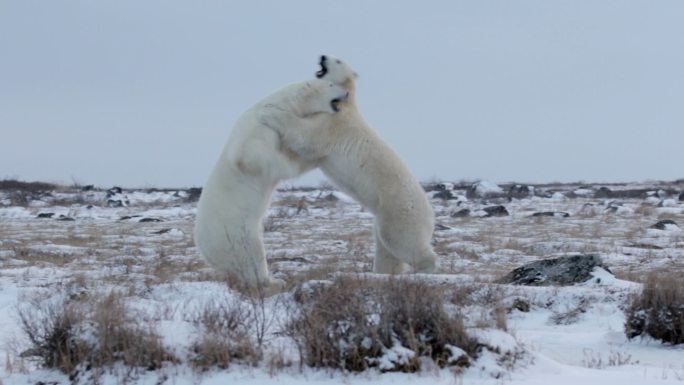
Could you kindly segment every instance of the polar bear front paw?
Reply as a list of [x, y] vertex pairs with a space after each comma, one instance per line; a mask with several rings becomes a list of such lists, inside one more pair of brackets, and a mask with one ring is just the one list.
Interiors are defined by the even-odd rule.
[[286, 282], [281, 279], [269, 277], [267, 281], [263, 283], [260, 289], [258, 294], [264, 297], [269, 297], [284, 291], [286, 286]]

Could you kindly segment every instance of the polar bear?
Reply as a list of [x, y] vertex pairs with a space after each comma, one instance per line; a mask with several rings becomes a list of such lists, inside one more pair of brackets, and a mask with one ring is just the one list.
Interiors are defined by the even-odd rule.
[[349, 91], [349, 96], [342, 106], [340, 112], [332, 116], [321, 126], [302, 125], [300, 119], [290, 112], [266, 106], [260, 113], [260, 121], [280, 133], [281, 144], [305, 160], [317, 163], [326, 176], [339, 188], [357, 200], [368, 210], [374, 214], [374, 234], [376, 245], [376, 254], [373, 270], [377, 273], [393, 274], [407, 272], [411, 266], [414, 272], [429, 273], [435, 272], [438, 258], [430, 245], [434, 229], [434, 212], [423, 189], [394, 150], [379, 137], [366, 122], [356, 107], [355, 90], [356, 73], [344, 62], [331, 56], [321, 56], [320, 61], [321, 70], [316, 73], [317, 78], [332, 82]]
[[279, 134], [258, 122], [258, 112], [265, 108], [286, 111], [297, 118], [298, 125], [307, 131], [326, 122], [332, 114], [337, 113], [339, 104], [346, 99], [348, 92], [343, 88], [325, 80], [314, 80], [289, 85], [262, 100], [242, 114], [237, 121], [225, 146], [201, 194], [198, 204], [194, 233], [195, 242], [201, 254], [209, 264], [234, 276], [248, 289], [273, 287], [277, 290], [284, 282], [272, 278], [268, 271], [263, 243], [263, 218], [276, 185], [281, 180], [295, 177], [314, 167], [314, 163], [300, 158], [280, 148]]

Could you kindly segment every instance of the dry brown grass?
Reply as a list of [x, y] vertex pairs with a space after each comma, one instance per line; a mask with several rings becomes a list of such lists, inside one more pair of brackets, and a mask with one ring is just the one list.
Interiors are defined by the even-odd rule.
[[[336, 368], [352, 371], [360, 371], [377, 366], [382, 370], [403, 371], [416, 371], [421, 369], [422, 357], [430, 357], [440, 368], [451, 365], [468, 366], [469, 357], [452, 357], [450, 346], [460, 347], [472, 358], [477, 354], [477, 343], [466, 334], [462, 317], [448, 314], [444, 308], [443, 292], [438, 286], [406, 277], [391, 277], [380, 280], [373, 280], [359, 276], [342, 276], [327, 284], [323, 284], [298, 297], [297, 307], [293, 310], [297, 315], [286, 327], [285, 333], [293, 339], [300, 352], [302, 363], [310, 366]], [[380, 358], [390, 349], [399, 345], [415, 353], [393, 362], [391, 367], [381, 364]]]
[[57, 266], [61, 267], [65, 266], [73, 261], [73, 256], [68, 253], [48, 251], [20, 246], [13, 249], [15, 259], [23, 261], [33, 266], [41, 267], [46, 266]]
[[259, 345], [252, 336], [250, 328], [254, 316], [253, 309], [237, 299], [210, 302], [202, 309], [194, 322], [201, 330], [199, 338], [192, 343], [190, 362], [194, 369], [200, 371], [205, 371], [215, 367], [226, 369], [234, 362], [240, 362], [254, 365], [260, 360], [262, 352]]
[[179, 360], [163, 346], [160, 336], [152, 329], [138, 324], [124, 304], [120, 295], [112, 292], [108, 295], [75, 299], [66, 296], [62, 299], [31, 300], [19, 309], [19, 317], [23, 331], [31, 343], [31, 348], [23, 355], [37, 357], [44, 367], [58, 369], [72, 376], [78, 375], [79, 371], [94, 369], [101, 370], [119, 361], [129, 367], [149, 370], [160, 369], [164, 362], [175, 362]]
[[634, 297], [630, 307], [626, 312], [627, 318], [624, 330], [629, 338], [646, 335], [667, 343], [676, 344], [684, 343], [684, 283], [679, 275], [668, 273], [652, 274], [647, 277], [642, 293]]

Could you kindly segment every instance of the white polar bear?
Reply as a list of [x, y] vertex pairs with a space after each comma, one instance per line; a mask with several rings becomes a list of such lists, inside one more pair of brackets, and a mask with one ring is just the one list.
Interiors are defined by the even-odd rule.
[[328, 56], [322, 56], [320, 60], [321, 70], [316, 73], [317, 77], [339, 85], [349, 91], [349, 98], [342, 104], [341, 111], [328, 119], [323, 126], [301, 125], [301, 119], [287, 111], [266, 107], [261, 113], [261, 121], [281, 134], [281, 145], [288, 148], [305, 160], [316, 162], [330, 180], [342, 190], [357, 200], [367, 209], [375, 215], [374, 234], [376, 245], [376, 253], [373, 272], [390, 274], [407, 272], [410, 265], [415, 272], [431, 273], [436, 270], [437, 256], [430, 245], [434, 229], [434, 213], [423, 189], [393, 149], [382, 140], [368, 125], [356, 107], [355, 92], [356, 73], [341, 60]]
[[209, 264], [232, 275], [248, 288], [263, 288], [273, 285], [282, 287], [283, 281], [271, 278], [268, 271], [263, 243], [263, 218], [276, 185], [281, 180], [295, 177], [313, 168], [314, 164], [299, 159], [294, 154], [282, 151], [278, 133], [258, 122], [258, 112], [265, 108], [286, 111], [296, 117], [299, 126], [308, 130], [315, 126], [319, 126], [338, 110], [338, 104], [349, 95], [346, 90], [328, 81], [317, 79], [289, 85], [262, 100], [241, 115], [237, 121], [215, 167], [202, 191], [198, 204], [194, 233], [195, 242], [201, 254]]

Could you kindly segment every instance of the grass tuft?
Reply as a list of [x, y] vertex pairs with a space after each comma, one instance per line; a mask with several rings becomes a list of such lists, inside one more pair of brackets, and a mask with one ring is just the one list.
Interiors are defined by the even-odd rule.
[[306, 296], [300, 296], [295, 311], [297, 315], [286, 327], [285, 333], [295, 341], [301, 356], [301, 362], [313, 367], [337, 368], [352, 371], [362, 371], [374, 366], [383, 371], [414, 372], [420, 370], [425, 358], [429, 358], [440, 367], [453, 366], [468, 366], [477, 351], [477, 343], [467, 335], [462, 317], [445, 312], [442, 290], [438, 287], [415, 279], [392, 277], [380, 280], [373, 280], [357, 276], [345, 276], [328, 283], [320, 284]]
[[647, 335], [667, 343], [676, 344], [684, 343], [684, 281], [677, 275], [665, 273], [652, 274], [647, 277], [642, 293], [633, 298], [631, 305], [627, 311], [627, 319], [625, 327], [626, 334], [629, 339], [639, 336]]
[[24, 356], [37, 357], [44, 367], [57, 369], [74, 377], [80, 370], [100, 369], [121, 362], [129, 367], [153, 370], [161, 368], [164, 362], [178, 362], [178, 359], [163, 346], [160, 336], [151, 328], [139, 325], [124, 304], [120, 295], [113, 293], [104, 296], [75, 301], [66, 297], [59, 300], [31, 300], [19, 309], [19, 316], [22, 328], [31, 343], [31, 348], [24, 352]]

